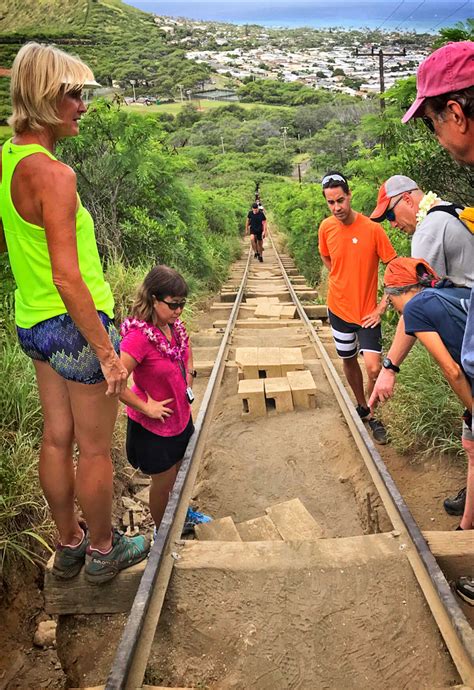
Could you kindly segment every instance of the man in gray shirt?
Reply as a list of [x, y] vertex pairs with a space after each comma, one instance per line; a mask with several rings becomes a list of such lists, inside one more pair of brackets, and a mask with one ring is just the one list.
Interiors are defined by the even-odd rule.
[[[432, 192], [425, 194], [412, 179], [402, 175], [394, 175], [380, 187], [377, 206], [370, 217], [377, 222], [388, 220], [390, 224], [411, 236], [411, 257], [425, 259], [441, 277], [447, 276], [457, 287], [472, 287], [474, 283], [474, 235], [457, 216], [456, 207], [440, 199]], [[385, 402], [393, 395], [395, 384], [395, 375], [417, 339], [406, 334], [403, 315], [399, 320], [394, 339], [382, 363], [382, 368], [374, 387], [369, 403], [371, 409], [379, 402]], [[465, 491], [463, 490], [456, 498], [444, 500], [445, 509], [452, 514], [461, 514], [464, 507]]]
[[380, 188], [377, 207], [369, 217], [377, 222], [387, 219], [392, 226], [401, 230], [411, 236], [411, 256], [415, 258], [423, 258], [435, 269], [439, 276], [448, 277], [456, 286], [471, 287], [474, 283], [474, 237], [465, 224], [457, 218], [455, 205], [440, 199], [432, 192], [425, 194], [411, 178], [401, 175], [395, 175], [388, 179]]

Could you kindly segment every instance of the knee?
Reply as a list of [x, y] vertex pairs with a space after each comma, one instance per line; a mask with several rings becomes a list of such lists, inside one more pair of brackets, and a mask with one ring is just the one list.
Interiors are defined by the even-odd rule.
[[375, 382], [381, 370], [381, 366], [378, 362], [377, 364], [371, 364], [366, 367], [367, 371], [367, 375], [370, 380]]
[[56, 427], [49, 425], [45, 425], [43, 431], [42, 443], [44, 447], [51, 449], [57, 450], [70, 451], [72, 447], [74, 439], [74, 435], [73, 426], [65, 427]]

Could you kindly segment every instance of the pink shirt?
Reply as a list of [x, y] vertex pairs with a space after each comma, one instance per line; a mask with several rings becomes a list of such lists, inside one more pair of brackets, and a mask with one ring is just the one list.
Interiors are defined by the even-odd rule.
[[[178, 361], [174, 361], [159, 351], [154, 343], [150, 342], [142, 330], [137, 328], [129, 331], [123, 338], [121, 342], [121, 350], [135, 359], [138, 363], [132, 374], [134, 383], [130, 389], [142, 400], [147, 401], [146, 393], [155, 400], [160, 401], [170, 398], [175, 399], [166, 406], [174, 411], [164, 422], [148, 417], [142, 413], [127, 406], [127, 415], [146, 429], [160, 436], [169, 437], [179, 435], [186, 427], [189, 421], [191, 409], [186, 397], [187, 384], [183, 377]], [[184, 355], [184, 369], [186, 373], [190, 348], [186, 347]], [[171, 344], [176, 345], [174, 335]], [[166, 338], [163, 334], [163, 338], [166, 343]]]

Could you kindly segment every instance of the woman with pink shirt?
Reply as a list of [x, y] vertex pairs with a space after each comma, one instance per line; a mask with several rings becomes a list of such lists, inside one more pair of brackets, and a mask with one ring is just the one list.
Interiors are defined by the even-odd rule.
[[[178, 272], [164, 265], [158, 265], [149, 272], [138, 292], [131, 315], [122, 325], [121, 360], [133, 378], [133, 387], [124, 392], [120, 399], [127, 405], [128, 422], [126, 447], [128, 459], [132, 466], [151, 476], [150, 497], [148, 504], [157, 529], [160, 524], [189, 440], [194, 430], [191, 412], [192, 386], [196, 373], [193, 369], [191, 345], [184, 325], [178, 317], [184, 308], [188, 291], [186, 282]], [[209, 517], [188, 508], [184, 531], [191, 531], [195, 524], [211, 521]]]

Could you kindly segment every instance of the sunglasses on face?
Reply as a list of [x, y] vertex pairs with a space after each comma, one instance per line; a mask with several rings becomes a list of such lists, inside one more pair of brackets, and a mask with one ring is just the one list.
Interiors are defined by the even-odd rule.
[[183, 310], [186, 304], [186, 300], [179, 302], [168, 302], [162, 299], [157, 299], [157, 301], [162, 302], [167, 305], [170, 310], [173, 311], [180, 309]]
[[404, 197], [400, 197], [391, 208], [388, 209], [385, 215], [386, 219], [391, 222], [395, 222], [395, 215], [394, 210], [397, 205], [402, 199]]
[[434, 124], [432, 119], [426, 116], [425, 116], [421, 118], [422, 121], [431, 133], [435, 134], [435, 129]]

